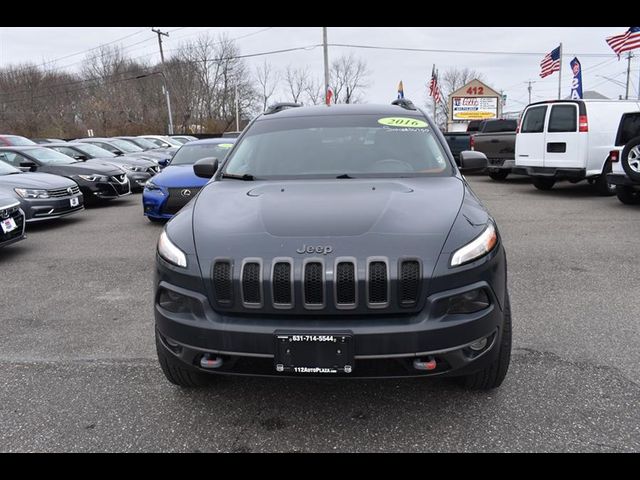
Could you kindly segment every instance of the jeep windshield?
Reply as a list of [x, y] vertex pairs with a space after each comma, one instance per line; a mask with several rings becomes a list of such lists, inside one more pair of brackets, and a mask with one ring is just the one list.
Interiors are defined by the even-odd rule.
[[326, 115], [279, 118], [261, 118], [249, 127], [239, 144], [230, 155], [222, 175], [238, 176], [249, 175], [257, 179], [332, 178], [448, 176], [453, 174], [452, 167], [440, 143], [423, 117], [407, 115], [395, 117], [367, 114], [363, 115]]

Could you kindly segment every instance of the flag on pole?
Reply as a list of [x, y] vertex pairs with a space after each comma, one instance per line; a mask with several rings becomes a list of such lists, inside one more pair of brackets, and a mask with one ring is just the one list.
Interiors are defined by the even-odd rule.
[[330, 105], [332, 97], [333, 97], [334, 93], [331, 87], [329, 86], [328, 85], [326, 92], [326, 97], [325, 102], [326, 100], [326, 105]]
[[616, 35], [605, 38], [608, 44], [620, 58], [621, 53], [633, 50], [640, 47], [640, 27], [630, 27], [624, 34]]
[[560, 70], [560, 51], [562, 47], [558, 46], [544, 57], [540, 64], [541, 68], [540, 77], [544, 78], [545, 77], [550, 75], [555, 72]]
[[398, 88], [398, 94], [397, 98], [399, 99], [403, 99], [404, 97], [404, 92], [402, 79], [399, 83]]
[[432, 75], [429, 87], [430, 87], [430, 90], [429, 95], [434, 98], [434, 102], [438, 103], [441, 99], [441, 96], [437, 80], [437, 76], [434, 68], [432, 71]]

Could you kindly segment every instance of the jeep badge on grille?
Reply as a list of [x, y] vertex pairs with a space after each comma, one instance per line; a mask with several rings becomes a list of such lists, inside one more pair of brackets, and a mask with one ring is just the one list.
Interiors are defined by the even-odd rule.
[[322, 245], [315, 246], [311, 246], [303, 245], [302, 247], [296, 250], [297, 253], [302, 254], [315, 254], [313, 253], [325, 255], [329, 254], [333, 252], [333, 247], [329, 245], [322, 246]]

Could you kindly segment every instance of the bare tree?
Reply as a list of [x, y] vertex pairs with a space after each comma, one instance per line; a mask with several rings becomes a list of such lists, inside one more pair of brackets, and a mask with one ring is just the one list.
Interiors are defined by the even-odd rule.
[[273, 95], [278, 85], [279, 76], [279, 72], [273, 70], [271, 65], [264, 60], [263, 64], [257, 67], [256, 68], [256, 80], [258, 85], [258, 89], [262, 103], [263, 111], [266, 110], [269, 100]]
[[475, 70], [466, 67], [462, 69], [452, 67], [439, 74], [438, 81], [443, 98], [446, 100], [451, 93], [463, 86], [472, 80], [477, 79], [483, 82], [484, 76]]
[[317, 79], [310, 78], [305, 87], [304, 92], [310, 104], [316, 105], [324, 103], [324, 90], [323, 83]]
[[310, 78], [308, 68], [301, 68], [295, 69], [290, 66], [288, 66], [286, 70], [284, 79], [292, 102], [298, 103], [301, 96], [306, 89]]
[[358, 59], [351, 54], [347, 56], [342, 56], [332, 62], [330, 73], [330, 81], [334, 94], [333, 99], [334, 103], [356, 103], [362, 100], [361, 91], [369, 87], [369, 85], [366, 80], [370, 73], [364, 60]]

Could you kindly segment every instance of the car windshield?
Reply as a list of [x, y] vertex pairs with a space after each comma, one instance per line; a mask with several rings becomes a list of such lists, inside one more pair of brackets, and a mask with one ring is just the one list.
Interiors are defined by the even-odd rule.
[[8, 135], [4, 137], [7, 138], [12, 146], [18, 146], [37, 145], [37, 143], [27, 138], [21, 136], [15, 135]]
[[0, 156], [0, 175], [7, 175], [17, 173], [22, 173], [22, 171], [2, 161]]
[[86, 143], [88, 144], [84, 144], [75, 146], [73, 147], [89, 157], [102, 158], [100, 157], [107, 158], [117, 157], [114, 153], [95, 145]]
[[228, 175], [251, 175], [257, 178], [354, 177], [403, 177], [452, 175], [452, 166], [439, 141], [423, 117], [407, 114], [395, 116], [366, 114], [362, 115], [327, 115], [265, 119], [255, 122], [248, 130], [229, 158], [224, 173]]
[[66, 164], [72, 164], [78, 161], [66, 155], [51, 149], [43, 147], [38, 148], [34, 148], [27, 151], [25, 153], [34, 158], [43, 164], [47, 165]]
[[149, 141], [143, 138], [137, 138], [133, 139], [128, 139], [128, 140], [133, 142], [138, 146], [144, 149], [154, 149], [158, 148], [158, 146], [152, 142]]
[[171, 161], [171, 165], [190, 165], [201, 159], [209, 157], [214, 157], [222, 161], [233, 146], [233, 142], [224, 142], [226, 143], [206, 144], [187, 144], [181, 147], [174, 156]]
[[144, 150], [130, 141], [119, 139], [112, 139], [108, 141], [115, 146], [120, 150], [126, 153], [132, 153], [141, 152]]

